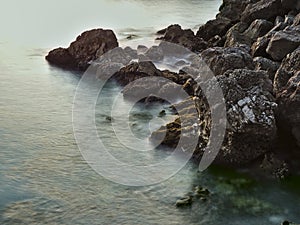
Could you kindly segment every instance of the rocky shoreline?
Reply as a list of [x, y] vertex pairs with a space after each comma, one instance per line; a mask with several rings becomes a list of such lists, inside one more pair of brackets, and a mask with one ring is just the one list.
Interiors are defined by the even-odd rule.
[[[224, 0], [215, 19], [209, 21], [200, 27], [196, 34], [190, 29], [184, 30], [178, 25], [171, 25], [165, 29], [158, 31], [158, 39], [184, 46], [199, 56], [209, 67], [213, 72], [223, 92], [226, 106], [227, 122], [225, 137], [222, 147], [214, 163], [233, 167], [254, 168], [270, 177], [283, 178], [291, 173], [295, 174], [299, 173], [300, 163], [300, 0]], [[181, 103], [186, 117], [197, 117], [199, 122], [197, 126], [198, 144], [194, 154], [195, 159], [201, 158], [208, 143], [212, 120], [209, 106], [195, 79], [186, 72], [182, 71], [178, 73], [158, 70], [151, 62], [138, 62], [128, 65], [130, 60], [137, 57], [137, 52], [129, 48], [122, 49], [118, 47], [117, 39], [112, 30], [96, 29], [82, 33], [67, 49], [59, 48], [51, 51], [45, 58], [52, 64], [67, 69], [85, 71], [91, 62], [110, 50], [117, 48], [114, 57], [118, 58], [118, 62], [108, 65], [116, 72], [113, 77], [119, 83], [124, 86], [141, 77], [162, 77], [172, 81], [184, 89], [190, 97]], [[153, 140], [159, 139], [161, 133], [167, 133], [162, 144], [174, 148], [179, 139], [181, 134], [190, 135], [195, 135], [195, 127], [191, 124], [185, 124], [184, 128], [179, 121], [183, 118], [177, 118], [174, 122], [162, 127], [151, 135]], [[140, 46], [138, 50], [143, 51], [150, 61], [152, 56], [159, 57], [160, 51], [159, 47], [151, 48]], [[125, 97], [131, 97], [136, 90], [145, 89], [145, 84], [137, 84], [123, 91]], [[149, 94], [148, 102], [160, 100]], [[198, 114], [189, 111], [189, 107], [196, 107]], [[161, 90], [163, 92], [165, 86], [170, 84], [163, 84]]]

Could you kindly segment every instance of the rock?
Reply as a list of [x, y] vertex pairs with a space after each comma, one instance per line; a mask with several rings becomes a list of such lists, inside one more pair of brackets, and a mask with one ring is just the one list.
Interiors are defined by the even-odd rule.
[[289, 134], [293, 136], [299, 148], [300, 146], [300, 48], [299, 48], [287, 56], [281, 65], [275, 76], [274, 86], [274, 90], [276, 94], [278, 105], [278, 114], [277, 119], [279, 128], [282, 129], [282, 133]]
[[127, 46], [127, 47], [124, 48], [124, 52], [132, 58], [134, 58], [132, 59], [138, 58], [137, 50], [135, 50]]
[[154, 46], [150, 47], [145, 53], [145, 56], [149, 58], [151, 61], [156, 62], [160, 61], [164, 58], [164, 54], [162, 49], [158, 46]]
[[223, 38], [218, 35], [215, 36], [208, 40], [208, 46], [211, 47], [220, 47], [224, 46], [225, 42], [224, 44], [225, 41], [224, 38]]
[[77, 64], [76, 60], [72, 57], [67, 49], [63, 48], [58, 48], [49, 52], [49, 53], [46, 57], [46, 59], [49, 63], [62, 68], [69, 69], [76, 69], [77, 65]]
[[[267, 73], [263, 71], [255, 71], [244, 69], [238, 69], [233, 71], [229, 70], [223, 75], [217, 77], [225, 98], [228, 124], [223, 145], [215, 161], [218, 164], [233, 166], [238, 166], [246, 164], [263, 155], [269, 150], [276, 137], [276, 133], [275, 112], [277, 105], [272, 94], [272, 84], [268, 77]], [[152, 134], [154, 139], [161, 140], [162, 134], [166, 135], [162, 144], [174, 148], [176, 147], [180, 137], [187, 135], [199, 135], [199, 140], [198, 147], [194, 152], [194, 157], [199, 158], [203, 155], [203, 151], [207, 145], [209, 139], [211, 124], [210, 109], [204, 97], [200, 93], [199, 96], [185, 101], [182, 105], [183, 116], [179, 117], [173, 122], [168, 124]], [[186, 120], [189, 114], [192, 118], [198, 116], [198, 124], [191, 124], [181, 127], [181, 119]], [[194, 106], [197, 110], [197, 115], [191, 114]]]
[[155, 67], [155, 65], [150, 61], [143, 61], [138, 63], [136, 62], [124, 67], [119, 71], [113, 75], [113, 79], [115, 79], [120, 85], [124, 86], [138, 79], [145, 77], [157, 76], [160, 77], [164, 74], [163, 73]]
[[276, 73], [279, 67], [280, 67], [280, 63], [272, 61], [272, 60], [266, 58], [260, 57], [256, 57], [253, 59], [255, 66], [255, 70], [262, 70], [267, 72], [269, 76], [270, 80], [272, 80], [273, 82]]
[[269, 176], [267, 177], [272, 177], [276, 179], [282, 179], [286, 178], [289, 174], [289, 167], [287, 163], [286, 163], [284, 159], [278, 155], [273, 153], [274, 152], [269, 152], [271, 153], [266, 153], [260, 165], [260, 169], [261, 168], [263, 173], [267, 175]]
[[158, 117], [162, 117], [166, 116], [166, 112], [167, 111], [163, 110], [159, 113]]
[[249, 162], [262, 155], [269, 150], [276, 137], [276, 133], [275, 112], [277, 105], [272, 94], [272, 85], [265, 71], [254, 71], [242, 69], [232, 71], [228, 71], [222, 76], [218, 77], [218, 80], [223, 92], [226, 103], [228, 126], [223, 148], [220, 152], [216, 160], [216, 162], [229, 165], [240, 165]]
[[260, 19], [269, 20], [271, 21], [277, 17], [275, 16], [281, 15], [284, 13], [283, 12], [280, 0], [261, 0], [256, 3], [252, 4], [248, 4], [241, 17], [241, 21], [249, 24], [255, 20], [256, 19]]
[[295, 16], [291, 15], [285, 15], [285, 18], [284, 23], [288, 25], [289, 26], [293, 24]]
[[204, 51], [200, 54], [200, 57], [206, 62], [209, 67], [214, 73], [216, 76], [224, 74], [227, 70], [237, 69], [242, 68], [254, 69], [254, 66], [253, 59], [245, 48], [235, 47], [222, 48], [220, 47], [216, 47], [214, 48], [210, 48]]
[[51, 64], [61, 67], [69, 69], [79, 70], [83, 71], [87, 69], [89, 65], [89, 62], [94, 60], [103, 54], [112, 49], [119, 46], [118, 45], [117, 39], [113, 31], [109, 30], [97, 29], [87, 31], [78, 36], [76, 40], [66, 49], [59, 48], [49, 52], [46, 58]]
[[284, 22], [284, 18], [280, 16], [277, 16], [274, 22], [274, 24], [275, 26], [279, 24], [280, 23]]
[[282, 62], [280, 67], [277, 72], [275, 76], [274, 83], [274, 93], [277, 94], [281, 93], [285, 88], [290, 78], [294, 76], [297, 72], [298, 71], [300, 71], [300, 47], [298, 47], [294, 52], [288, 55], [287, 56]]
[[146, 52], [148, 49], [149, 48], [143, 45], [138, 45], [137, 48], [137, 52], [138, 54], [142, 54]]
[[252, 41], [254, 41], [258, 38], [265, 35], [266, 34], [273, 28], [273, 23], [266, 20], [260, 19], [256, 19], [258, 20], [254, 20], [249, 27], [244, 33], [244, 35], [252, 39]]
[[275, 61], [279, 61], [281, 60], [288, 54], [295, 50], [300, 44], [300, 26], [290, 26], [283, 30], [284, 31], [279, 31], [275, 33], [275, 34], [271, 39], [269, 43], [266, 51]]
[[178, 207], [189, 206], [191, 205], [193, 201], [193, 197], [191, 196], [186, 196], [176, 201], [176, 206]]
[[198, 197], [205, 197], [205, 198], [209, 196], [210, 195], [210, 191], [207, 189], [200, 186], [196, 186], [194, 192], [195, 196]]
[[226, 34], [226, 41], [224, 45], [224, 47], [235, 47], [240, 44], [244, 44], [251, 45], [252, 40], [251, 39], [251, 38], [243, 34], [243, 33], [248, 27], [248, 25], [246, 23], [240, 22], [230, 28]]
[[266, 58], [270, 58], [269, 54], [266, 51], [267, 48], [272, 37], [275, 32], [273, 31], [271, 32], [270, 32], [266, 35], [257, 39], [256, 42], [253, 43], [251, 49], [251, 53], [253, 57], [257, 57], [260, 56]]
[[294, 19], [293, 25], [296, 26], [300, 25], [300, 13], [298, 13], [296, 17]]
[[265, 35], [265, 34], [273, 28], [273, 23], [269, 22], [270, 21], [263, 20], [259, 19], [261, 20], [257, 20], [253, 21], [249, 27], [247, 23], [241, 22], [238, 23], [229, 29], [226, 35], [226, 38], [225, 47], [233, 46], [237, 46], [239, 44], [245, 44], [251, 46], [256, 40], [258, 38]]
[[[240, 21], [241, 15], [247, 5], [250, 1], [246, 0], [223, 0], [223, 2], [219, 9], [220, 13], [217, 15], [217, 19], [219, 17], [224, 17], [229, 19], [234, 22], [236, 22]], [[258, 0], [253, 1], [253, 0], [250, 2], [257, 2]]]
[[167, 28], [166, 27], [165, 33], [163, 37], [159, 38], [159, 40], [162, 40], [170, 42], [181, 45], [193, 51], [199, 52], [207, 48], [207, 42], [205, 42], [202, 38], [198, 37], [195, 36], [193, 31], [189, 29], [185, 30], [183, 30], [177, 23], [176, 25], [172, 25]]
[[217, 35], [221, 36], [221, 37], [225, 35], [228, 30], [233, 24], [233, 23], [230, 19], [223, 17], [219, 17], [217, 18], [209, 21], [205, 24], [201, 26], [200, 27], [197, 32], [196, 36], [205, 40], [206, 41], [210, 40], [212, 38]]
[[295, 9], [300, 10], [300, 4], [298, 0], [281, 0], [281, 3], [282, 7], [286, 9], [287, 10], [293, 10]]

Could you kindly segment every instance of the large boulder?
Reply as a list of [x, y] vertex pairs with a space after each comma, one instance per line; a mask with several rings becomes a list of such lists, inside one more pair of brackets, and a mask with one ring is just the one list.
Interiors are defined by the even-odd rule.
[[209, 67], [214, 73], [216, 76], [224, 74], [227, 70], [246, 68], [249, 69], [254, 69], [254, 65], [253, 60], [251, 56], [248, 51], [250, 50], [246, 47], [232, 47], [224, 48], [220, 47], [216, 47], [214, 48], [210, 48], [204, 51], [200, 54], [200, 57], [206, 62]]
[[266, 50], [269, 55], [276, 61], [280, 61], [288, 54], [295, 50], [300, 44], [300, 25], [298, 26], [290, 26], [281, 31], [276, 32], [274, 36], [271, 39]]
[[145, 77], [149, 77], [156, 76], [160, 77], [163, 75], [162, 71], [158, 70], [155, 66], [151, 61], [143, 61], [139, 63], [135, 62], [122, 68], [117, 72], [114, 74], [112, 78], [117, 81], [120, 85], [124, 86], [138, 79]]
[[226, 40], [224, 46], [227, 47], [234, 47], [239, 45], [240, 44], [244, 44], [251, 45], [252, 40], [251, 39], [251, 38], [243, 34], [248, 27], [248, 24], [241, 22], [239, 22], [230, 28], [226, 34]]
[[240, 21], [241, 15], [244, 10], [249, 3], [254, 3], [260, 0], [223, 0], [223, 2], [219, 9], [220, 13], [217, 15], [217, 19], [219, 17], [225, 17], [231, 20], [232, 21], [236, 22]]
[[226, 38], [225, 47], [234, 46], [238, 45], [239, 44], [245, 44], [251, 46], [257, 39], [258, 38], [263, 36], [269, 32], [273, 27], [273, 23], [266, 20], [259, 19], [254, 21], [253, 21], [249, 27], [247, 23], [241, 22], [240, 22], [236, 24], [227, 31]]
[[207, 23], [201, 26], [200, 27], [197, 32], [196, 36], [200, 38], [202, 38], [207, 41], [214, 37], [214, 36], [218, 35], [221, 37], [223, 37], [231, 26], [234, 24], [230, 19], [223, 17], [218, 17], [218, 18], [208, 21]]
[[87, 31], [78, 36], [76, 40], [66, 49], [60, 48], [50, 51], [48, 55], [46, 56], [46, 60], [50, 63], [57, 66], [69, 69], [85, 71], [88, 68], [90, 61], [97, 59], [100, 56], [110, 50], [118, 46], [117, 38], [116, 37], [112, 30], [96, 29], [92, 29], [94, 30]]
[[[224, 142], [216, 159], [215, 163], [232, 166], [239, 166], [248, 163], [269, 151], [276, 137], [275, 112], [277, 105], [272, 94], [272, 84], [266, 72], [262, 71], [254, 71], [245, 69], [229, 70], [223, 75], [217, 77], [220, 86], [223, 92], [226, 105], [227, 117], [228, 122]], [[188, 136], [199, 135], [199, 143], [194, 153], [195, 157], [201, 157], [206, 146], [207, 146], [211, 130], [211, 120], [210, 109], [204, 96], [200, 94], [198, 96], [183, 102], [184, 107], [178, 115], [183, 115], [166, 126], [161, 127], [158, 131], [153, 133], [152, 139], [160, 139], [165, 135], [162, 145], [166, 145], [175, 148], [181, 136]], [[198, 124], [186, 124], [186, 126], [182, 126], [181, 121], [191, 119], [195, 117], [192, 107], [196, 107], [198, 114]]]
[[[278, 122], [279, 126], [284, 132], [292, 135], [296, 141], [296, 143], [300, 149], [300, 69], [295, 74], [295, 75], [291, 77], [282, 91], [277, 94], [278, 108]], [[300, 58], [297, 59], [300, 60]]]
[[280, 67], [275, 76], [274, 85], [274, 92], [276, 93], [277, 101], [279, 105], [278, 114], [278, 123], [280, 128], [286, 133], [291, 134], [295, 138], [300, 148], [300, 86], [300, 46], [292, 53], [287, 56], [283, 61]]
[[157, 39], [170, 42], [181, 45], [193, 51], [199, 52], [207, 48], [207, 42], [202, 39], [202, 38], [195, 36], [194, 32], [190, 29], [183, 30], [180, 25], [176, 24], [175, 25], [171, 25], [167, 28], [157, 32], [159, 34], [163, 34], [163, 36]]
[[248, 5], [242, 14], [241, 19], [241, 21], [245, 22], [249, 24], [255, 20], [255, 19], [259, 19], [272, 20], [276, 18], [276, 16], [283, 14], [283, 12], [280, 0], [261, 0], [256, 3], [252, 4], [248, 4]]
[[295, 51], [288, 55], [286, 57], [282, 62], [280, 67], [277, 72], [275, 76], [274, 83], [274, 92], [277, 94], [283, 91], [290, 78], [295, 75], [297, 71], [300, 71], [300, 47], [298, 47]]
[[249, 37], [253, 41], [260, 37], [261, 37], [268, 33], [273, 27], [273, 23], [266, 20], [260, 19], [256, 19], [258, 20], [254, 20], [249, 27], [244, 33], [245, 36]]

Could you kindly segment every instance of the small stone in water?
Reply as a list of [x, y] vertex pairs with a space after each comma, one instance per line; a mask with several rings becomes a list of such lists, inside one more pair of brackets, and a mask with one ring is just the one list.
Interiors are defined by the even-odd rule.
[[190, 206], [192, 204], [193, 200], [192, 196], [186, 196], [176, 201], [176, 205], [177, 207]]

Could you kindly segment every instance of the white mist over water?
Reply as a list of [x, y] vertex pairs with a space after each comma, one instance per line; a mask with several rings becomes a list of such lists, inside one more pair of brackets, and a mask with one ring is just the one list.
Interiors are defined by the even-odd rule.
[[171, 24], [177, 23], [181, 24], [184, 28], [193, 28], [210, 19], [214, 19], [222, 0], [171, 0], [163, 1], [153, 0], [149, 1], [145, 0], [90, 0], [86, 1], [74, 0], [53, 0], [49, 1], [31, 0], [24, 1], [14, 0], [2, 0], [0, 11], [0, 33], [1, 41], [10, 41], [27, 45], [51, 48], [59, 46], [68, 46], [70, 42], [74, 40], [76, 36], [86, 30], [94, 28], [107, 28], [115, 30], [134, 29], [138, 30], [148, 29], [148, 32], [154, 32], [158, 29], [162, 29]]

